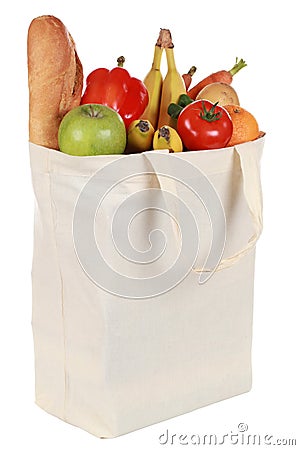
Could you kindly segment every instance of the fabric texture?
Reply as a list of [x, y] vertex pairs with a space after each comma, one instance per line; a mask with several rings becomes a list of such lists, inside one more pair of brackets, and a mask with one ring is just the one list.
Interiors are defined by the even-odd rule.
[[[255, 244], [262, 230], [262, 199], [260, 181], [260, 160], [265, 138], [232, 148], [210, 151], [187, 152], [179, 155], [162, 153], [171, 161], [192, 164], [191, 175], [179, 174], [184, 183], [167, 176], [157, 157], [152, 154], [76, 157], [30, 143], [30, 156], [35, 203], [34, 244], [32, 271], [32, 289], [33, 299], [32, 322], [35, 356], [36, 403], [46, 411], [99, 437], [115, 437], [248, 391], [251, 387], [251, 355]], [[87, 265], [78, 256], [85, 249], [83, 236], [77, 250], [74, 244], [74, 219], [79, 200], [89, 181], [102, 169], [104, 175], [96, 180], [100, 189], [102, 181], [109, 186], [114, 180], [105, 179], [110, 164], [118, 161], [127, 164], [122, 182], [109, 191], [107, 198], [103, 198], [93, 222], [95, 236], [102, 254], [116, 271], [128, 279], [153, 277], [153, 285], [158, 276], [165, 273], [180, 252], [180, 225], [185, 219], [184, 215], [191, 211], [200, 235], [197, 255], [189, 271], [173, 286], [161, 293], [143, 298], [121, 297], [122, 286], [115, 286], [117, 293], [111, 292], [115, 277], [103, 279], [104, 289], [95, 277], [101, 276], [92, 265], [87, 269], [89, 254], [81, 256]], [[131, 236], [133, 247], [148, 251], [151, 231], [164, 228], [170, 250], [148, 264], [130, 264], [111, 243], [112, 224], [116, 206], [140, 193], [151, 194], [163, 190], [165, 207], [171, 210], [174, 220], [154, 207], [135, 216], [136, 222]], [[214, 187], [224, 211], [226, 222], [226, 239], [220, 263], [213, 271], [207, 256], [212, 245], [212, 224], [208, 209], [189, 188], [195, 168]], [[199, 284], [199, 274], [214, 271], [206, 282]], [[214, 240], [221, 236], [222, 229], [214, 224]], [[135, 175], [126, 178], [128, 167]], [[185, 209], [176, 201], [176, 196], [182, 200]], [[124, 221], [129, 207], [123, 211]], [[87, 208], [86, 221], [90, 217]], [[122, 227], [117, 232], [122, 235]]]

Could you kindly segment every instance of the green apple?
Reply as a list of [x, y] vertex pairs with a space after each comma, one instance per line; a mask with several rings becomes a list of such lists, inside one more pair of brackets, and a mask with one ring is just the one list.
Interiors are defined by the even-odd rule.
[[62, 120], [59, 128], [58, 137], [59, 148], [63, 152], [71, 155], [80, 156], [86, 156], [110, 154], [122, 154], [126, 146], [126, 129], [123, 120], [119, 114], [110, 107], [98, 104], [85, 104], [74, 108], [67, 113]]

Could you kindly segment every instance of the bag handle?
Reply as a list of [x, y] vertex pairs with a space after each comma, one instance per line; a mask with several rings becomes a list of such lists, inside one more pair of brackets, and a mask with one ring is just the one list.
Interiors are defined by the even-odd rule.
[[[249, 239], [245, 247], [229, 257], [222, 259], [215, 269], [193, 268], [192, 270], [197, 273], [207, 272], [212, 273], [230, 267], [237, 262], [255, 247], [257, 241], [261, 234], [263, 226], [262, 212], [263, 208], [262, 194], [260, 178], [260, 167], [259, 163], [264, 143], [264, 136], [259, 139], [245, 144], [236, 145], [233, 150], [242, 178], [243, 193], [251, 215], [254, 230], [253, 234]], [[145, 152], [144, 155], [153, 168], [156, 175], [157, 181], [161, 189], [166, 189], [176, 194], [176, 184], [173, 180], [163, 179], [156, 172], [153, 166], [153, 161], [151, 161], [151, 155]], [[180, 236], [179, 231], [175, 225], [174, 232], [178, 240]]]
[[[249, 239], [247, 245], [241, 250], [230, 257], [223, 259], [216, 270], [220, 270], [231, 266], [238, 261], [250, 251], [254, 248], [261, 234], [263, 227], [263, 203], [260, 176], [260, 168], [259, 164], [263, 143], [263, 139], [260, 146], [249, 143], [247, 147], [243, 144], [234, 146], [234, 152], [238, 159], [242, 177], [243, 191], [246, 202], [250, 212], [254, 229], [254, 233]], [[250, 144], [251, 144], [253, 148], [249, 148]]]

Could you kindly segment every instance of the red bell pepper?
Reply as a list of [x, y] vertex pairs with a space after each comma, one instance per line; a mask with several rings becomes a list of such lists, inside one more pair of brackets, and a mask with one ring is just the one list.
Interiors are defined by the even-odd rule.
[[124, 57], [118, 57], [118, 66], [110, 70], [103, 68], [96, 69], [89, 74], [86, 81], [86, 88], [81, 100], [81, 104], [87, 104], [94, 103], [108, 106], [117, 111], [121, 116], [127, 129], [132, 121], [140, 118], [148, 103], [149, 97], [147, 89], [142, 81], [130, 76], [127, 70], [122, 67], [125, 60]]

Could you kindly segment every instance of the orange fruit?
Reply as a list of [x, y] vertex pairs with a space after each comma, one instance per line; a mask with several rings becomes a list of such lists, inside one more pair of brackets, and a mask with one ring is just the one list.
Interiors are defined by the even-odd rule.
[[245, 142], [254, 140], [258, 138], [260, 134], [259, 127], [258, 123], [256, 119], [250, 112], [238, 105], [226, 105], [222, 107], [224, 107], [230, 116], [232, 120], [233, 126], [233, 130], [232, 137], [226, 146], [233, 146]]

